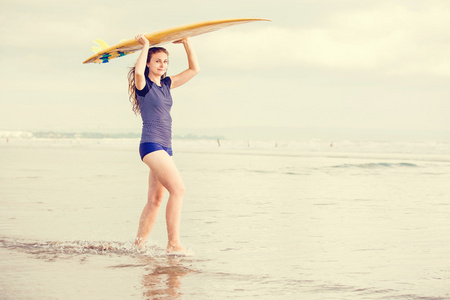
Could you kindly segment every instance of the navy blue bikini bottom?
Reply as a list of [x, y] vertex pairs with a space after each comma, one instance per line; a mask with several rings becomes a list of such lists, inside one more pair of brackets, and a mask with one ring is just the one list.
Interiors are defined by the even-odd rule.
[[173, 156], [172, 148], [165, 147], [157, 143], [149, 142], [144, 142], [146, 143], [141, 143], [139, 147], [140, 157], [141, 155], [141, 160], [148, 154], [155, 151], [163, 150], [167, 152], [170, 156]]

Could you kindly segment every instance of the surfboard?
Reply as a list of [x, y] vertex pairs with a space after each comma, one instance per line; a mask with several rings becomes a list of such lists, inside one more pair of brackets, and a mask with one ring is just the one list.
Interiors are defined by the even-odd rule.
[[[227, 19], [207, 21], [189, 24], [175, 27], [151, 33], [145, 34], [145, 36], [149, 41], [151, 46], [159, 45], [180, 40], [187, 37], [192, 37], [211, 32], [231, 26], [241, 24], [258, 21], [272, 21], [268, 19], [242, 18], [240, 19]], [[107, 63], [112, 59], [130, 54], [141, 49], [142, 45], [133, 38], [127, 40], [123, 40], [116, 45], [110, 46], [102, 40], [98, 39], [94, 41], [97, 45], [90, 49], [96, 53], [84, 61], [83, 64], [92, 63]]]

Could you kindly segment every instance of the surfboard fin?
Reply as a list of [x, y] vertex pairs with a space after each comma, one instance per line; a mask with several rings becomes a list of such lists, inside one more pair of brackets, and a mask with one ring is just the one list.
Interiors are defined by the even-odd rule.
[[96, 46], [94, 46], [90, 48], [92, 52], [93, 51], [95, 53], [99, 53], [97, 52], [101, 51], [101, 48]]
[[94, 53], [97, 53], [109, 47], [109, 45], [104, 41], [100, 39], [96, 39], [95, 38], [94, 43], [97, 44], [90, 48]]
[[[109, 45], [104, 41], [100, 39], [95, 39], [94, 42], [99, 46], [94, 46], [89, 49], [95, 53], [97, 53], [109, 47]], [[119, 52], [119, 56], [123, 56], [127, 54]], [[126, 39], [121, 39], [120, 42], [124, 42], [128, 40]]]
[[100, 39], [95, 39], [94, 42], [103, 50], [109, 47], [109, 45], [104, 41]]

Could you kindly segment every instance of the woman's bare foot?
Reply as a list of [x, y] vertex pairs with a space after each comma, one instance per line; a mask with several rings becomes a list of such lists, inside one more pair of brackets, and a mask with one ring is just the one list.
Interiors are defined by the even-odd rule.
[[145, 250], [145, 240], [144, 242], [142, 238], [136, 238], [135, 241], [135, 245], [136, 249], [140, 252]]
[[193, 254], [194, 253], [186, 249], [179, 243], [173, 243], [175, 244], [169, 243], [167, 247], [167, 255], [180, 256], [192, 256]]

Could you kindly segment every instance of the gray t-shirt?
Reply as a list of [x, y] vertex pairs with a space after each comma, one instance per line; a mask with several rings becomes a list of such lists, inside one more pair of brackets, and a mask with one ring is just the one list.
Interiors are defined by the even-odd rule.
[[173, 102], [170, 91], [171, 81], [170, 77], [166, 77], [161, 80], [161, 86], [159, 86], [146, 77], [146, 86], [141, 90], [136, 89], [136, 94], [138, 102], [143, 123], [143, 126], [141, 138], [141, 143], [152, 142], [157, 143], [165, 147], [171, 148], [172, 124], [172, 119], [170, 113]]

